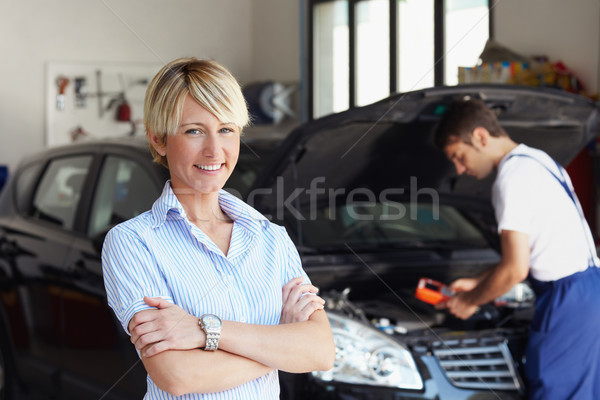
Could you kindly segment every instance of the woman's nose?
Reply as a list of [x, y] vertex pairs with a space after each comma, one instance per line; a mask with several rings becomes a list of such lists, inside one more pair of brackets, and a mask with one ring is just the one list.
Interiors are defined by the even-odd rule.
[[210, 134], [206, 136], [206, 137], [203, 144], [203, 155], [209, 157], [213, 157], [217, 155], [219, 150], [219, 143], [217, 135], [212, 135]]

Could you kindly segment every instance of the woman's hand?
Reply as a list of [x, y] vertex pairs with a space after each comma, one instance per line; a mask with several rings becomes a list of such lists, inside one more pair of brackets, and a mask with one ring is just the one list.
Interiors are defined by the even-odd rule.
[[167, 350], [184, 350], [204, 347], [206, 338], [198, 323], [198, 318], [189, 314], [180, 307], [159, 297], [144, 297], [145, 304], [155, 308], [137, 312], [132, 318], [129, 324], [129, 330], [131, 334], [131, 341], [137, 349], [141, 351], [143, 356], [149, 357]]
[[314, 311], [324, 308], [325, 301], [320, 297], [316, 295], [319, 289], [310, 284], [303, 284], [304, 278], [298, 277], [293, 279], [284, 286], [282, 290], [282, 295], [283, 305], [280, 320], [280, 324], [307, 321]]

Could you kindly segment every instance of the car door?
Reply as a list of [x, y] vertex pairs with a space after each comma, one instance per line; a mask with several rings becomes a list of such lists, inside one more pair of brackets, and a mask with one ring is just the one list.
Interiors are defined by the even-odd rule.
[[4, 216], [0, 219], [0, 250], [3, 267], [12, 278], [10, 290], [2, 292], [3, 307], [10, 321], [9, 332], [14, 346], [15, 364], [21, 378], [27, 382], [34, 382], [33, 388], [56, 394], [59, 389], [59, 367], [62, 361], [61, 342], [64, 321], [61, 317], [63, 291], [66, 275], [64, 264], [73, 240], [72, 230], [80, 200], [81, 191], [92, 161], [92, 155], [79, 155], [71, 157], [59, 157], [39, 162], [23, 170], [16, 181], [15, 196], [16, 215]]
[[64, 291], [63, 319], [65, 324], [63, 347], [63, 398], [80, 399], [85, 398], [122, 399], [141, 398], [146, 391], [146, 373], [130, 341], [107, 304], [102, 274], [100, 255], [101, 242], [110, 227], [150, 209], [154, 201], [159, 195], [166, 175], [157, 176], [152, 173], [161, 168], [146, 159], [117, 154], [109, 154], [104, 157], [90, 203], [82, 225], [83, 232], [75, 239], [66, 263], [69, 274], [69, 285]]

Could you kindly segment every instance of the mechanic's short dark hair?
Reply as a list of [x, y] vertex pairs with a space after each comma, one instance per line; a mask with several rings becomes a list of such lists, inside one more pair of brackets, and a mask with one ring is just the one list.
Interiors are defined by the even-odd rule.
[[478, 127], [483, 127], [494, 137], [508, 136], [504, 129], [501, 127], [495, 113], [481, 100], [468, 97], [464, 97], [451, 102], [440, 120], [435, 133], [434, 139], [437, 146], [442, 149], [451, 144], [460, 141], [468, 144], [472, 143], [472, 134], [474, 129]]

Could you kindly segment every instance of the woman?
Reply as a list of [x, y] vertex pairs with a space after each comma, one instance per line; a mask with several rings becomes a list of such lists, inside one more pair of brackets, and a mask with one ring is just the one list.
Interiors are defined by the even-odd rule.
[[137, 349], [148, 373], [147, 399], [163, 399], [186, 394], [189, 399], [274, 399], [279, 397], [277, 370], [300, 372], [330, 369], [333, 363], [335, 348], [322, 300], [302, 269], [298, 253], [283, 227], [272, 224], [253, 208], [222, 190], [238, 159], [241, 131], [249, 122], [247, 107], [239, 85], [227, 70], [216, 62], [186, 58], [170, 62], [152, 80], [146, 94], [144, 114], [148, 137], [155, 160], [169, 169], [170, 178], [151, 210], [112, 229], [106, 237], [102, 258], [108, 301]]

